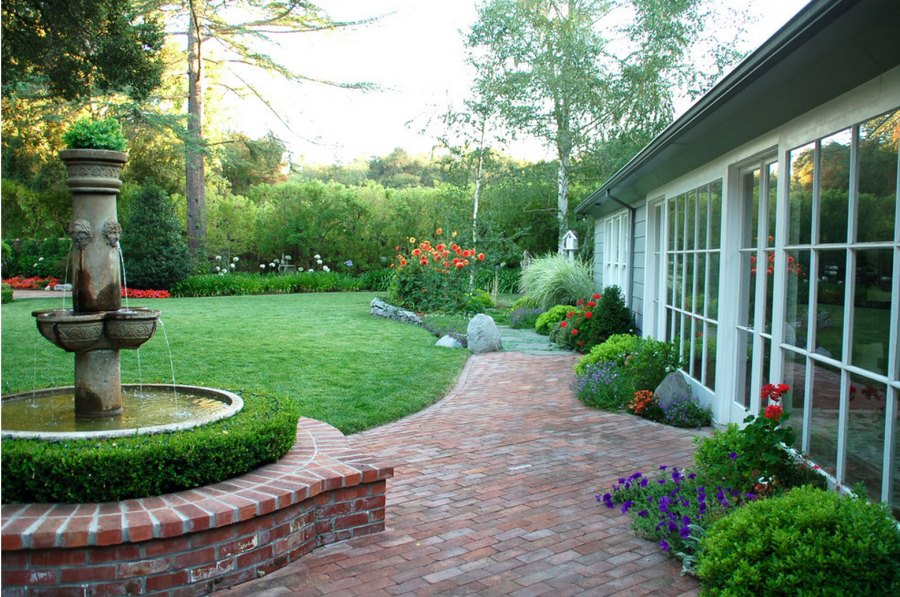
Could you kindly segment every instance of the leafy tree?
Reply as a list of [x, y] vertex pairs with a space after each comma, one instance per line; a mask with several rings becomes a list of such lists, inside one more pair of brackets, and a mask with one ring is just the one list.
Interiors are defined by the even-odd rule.
[[562, 2], [551, 0], [491, 0], [480, 7], [478, 19], [468, 35], [467, 44], [479, 70], [476, 76], [493, 90], [499, 115], [511, 131], [531, 135], [553, 146], [557, 154], [557, 213], [559, 250], [568, 224], [568, 198], [571, 161], [578, 148], [584, 146], [598, 120], [602, 103], [602, 91], [607, 83], [604, 67], [599, 60], [605, 41], [594, 31], [593, 23], [609, 12], [610, 2], [594, 0], [569, 0]]
[[160, 23], [149, 15], [140, 13], [137, 3], [132, 0], [8, 0], [2, 3], [2, 63], [4, 92], [15, 87], [30, 85], [45, 88], [50, 95], [68, 100], [89, 97], [98, 93], [124, 92], [135, 98], [144, 98], [159, 84], [163, 66], [158, 57], [164, 38]]
[[153, 289], [165, 289], [189, 275], [192, 269], [192, 262], [173, 203], [167, 193], [157, 186], [150, 184], [142, 188], [136, 200], [142, 208], [132, 210], [123, 227], [122, 250], [126, 268], [127, 282], [132, 288]]
[[250, 187], [257, 184], [281, 182], [287, 178], [284, 172], [286, 148], [283, 142], [271, 133], [259, 139], [252, 139], [243, 134], [234, 135], [231, 140], [224, 144], [220, 153], [222, 176], [230, 183], [232, 192], [239, 195], [245, 195]]
[[[160, 1], [161, 9], [184, 23], [187, 40], [188, 75], [186, 157], [185, 165], [186, 183], [188, 240], [192, 253], [196, 256], [203, 253], [206, 238], [205, 159], [206, 155], [204, 125], [207, 63], [218, 61], [227, 66], [238, 64], [274, 73], [294, 82], [315, 82], [365, 90], [369, 85], [359, 83], [346, 84], [314, 79], [294, 72], [265, 52], [260, 46], [270, 43], [275, 35], [325, 31], [361, 23], [335, 21], [316, 5], [300, 0], [273, 2], [250, 0], [183, 0], [172, 2]], [[241, 94], [250, 93], [272, 110], [271, 105], [260, 91], [252, 86], [236, 69], [230, 69], [231, 74], [241, 81], [245, 88], [232, 90]], [[210, 60], [211, 45], [219, 53], [215, 59]]]
[[[494, 109], [511, 134], [526, 135], [542, 140], [555, 150], [557, 159], [556, 184], [556, 209], [559, 250], [566, 230], [570, 225], [568, 202], [572, 177], [579, 159], [600, 142], [604, 165], [600, 175], [609, 173], [673, 119], [674, 94], [680, 83], [698, 94], [713, 80], [692, 67], [687, 53], [704, 28], [703, 8], [709, 0], [632, 0], [628, 3], [605, 0], [486, 0], [466, 40], [471, 62], [476, 66], [476, 87], [490, 88]], [[734, 52], [719, 51], [724, 44], [714, 48], [715, 62], [712, 69], [717, 74], [736, 58]], [[626, 25], [618, 30], [600, 27], [615, 9], [626, 16]]]

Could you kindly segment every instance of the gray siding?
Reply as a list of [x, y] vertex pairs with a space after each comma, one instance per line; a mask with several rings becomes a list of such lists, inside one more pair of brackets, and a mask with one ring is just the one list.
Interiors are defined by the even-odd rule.
[[646, 203], [636, 209], [634, 213], [635, 220], [633, 245], [634, 249], [631, 259], [632, 280], [631, 289], [631, 307], [635, 315], [636, 324], [639, 330], [643, 328], [645, 273], [645, 259], [647, 240], [647, 207]]
[[594, 263], [593, 270], [595, 289], [602, 289], [603, 267], [604, 231], [601, 219], [594, 219]]

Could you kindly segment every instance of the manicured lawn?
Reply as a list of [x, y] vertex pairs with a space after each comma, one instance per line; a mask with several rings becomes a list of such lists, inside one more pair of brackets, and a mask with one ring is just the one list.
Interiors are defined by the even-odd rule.
[[[177, 384], [207, 385], [236, 391], [245, 390], [297, 397], [304, 415], [327, 422], [348, 434], [392, 421], [419, 410], [441, 398], [452, 387], [469, 353], [434, 346], [436, 339], [421, 328], [369, 316], [370, 293], [327, 293], [129, 301], [132, 306], [145, 306], [161, 310], [163, 324], [152, 339], [138, 351], [121, 351], [122, 383], [172, 382], [165, 330], [168, 336]], [[30, 311], [63, 306], [60, 299], [17, 300], [2, 307], [2, 393], [73, 384], [73, 357], [40, 337]]]

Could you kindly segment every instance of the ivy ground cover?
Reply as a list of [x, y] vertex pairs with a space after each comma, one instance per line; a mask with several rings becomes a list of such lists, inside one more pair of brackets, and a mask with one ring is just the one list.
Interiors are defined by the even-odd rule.
[[[469, 353], [434, 347], [434, 337], [424, 329], [369, 316], [370, 293], [325, 293], [309, 294], [142, 300], [130, 304], [162, 310], [162, 324], [153, 337], [139, 351], [122, 351], [122, 383], [171, 383], [173, 367], [176, 382], [297, 397], [302, 415], [324, 421], [348, 434], [395, 420], [435, 402], [451, 388]], [[73, 384], [73, 356], [51, 345], [38, 334], [31, 310], [62, 307], [61, 299], [28, 299], [4, 305], [2, 312], [2, 348], [3, 394]], [[173, 356], [170, 364], [166, 336]]]

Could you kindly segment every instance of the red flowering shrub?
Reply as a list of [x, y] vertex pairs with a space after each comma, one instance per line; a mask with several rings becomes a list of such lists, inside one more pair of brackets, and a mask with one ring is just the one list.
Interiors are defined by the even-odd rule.
[[625, 303], [619, 287], [613, 286], [606, 289], [603, 294], [595, 293], [586, 299], [578, 299], [576, 308], [567, 312], [566, 318], [551, 335], [551, 340], [564, 347], [582, 353], [587, 353], [596, 345], [603, 343], [611, 336], [615, 334], [628, 333], [632, 331], [633, 316]]
[[123, 298], [152, 299], [161, 299], [170, 298], [170, 292], [167, 290], [146, 290], [127, 288], [122, 288], [120, 293]]
[[13, 289], [22, 290], [42, 290], [47, 287], [52, 287], [59, 284], [59, 279], [52, 277], [45, 277], [33, 276], [27, 278], [23, 276], [16, 276], [2, 281]]
[[[474, 295], [469, 283], [470, 270], [485, 259], [485, 255], [470, 248], [464, 248], [454, 242], [437, 242], [433, 244], [430, 240], [417, 241], [415, 237], [410, 237], [408, 251], [404, 251], [400, 245], [396, 246], [397, 254], [395, 260], [390, 266], [394, 271], [390, 289], [389, 301], [394, 304], [419, 312], [461, 312], [484, 311], [483, 297]], [[435, 236], [441, 236], [443, 231], [439, 227]]]

